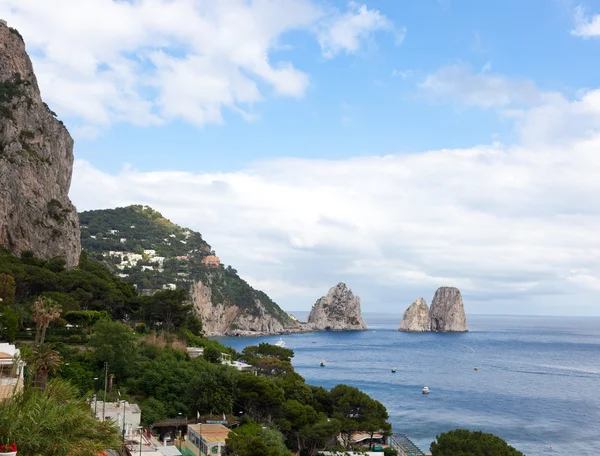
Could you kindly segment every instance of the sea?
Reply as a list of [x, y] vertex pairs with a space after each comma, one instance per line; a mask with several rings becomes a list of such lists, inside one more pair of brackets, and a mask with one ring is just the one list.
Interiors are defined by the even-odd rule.
[[[293, 368], [311, 384], [330, 388], [340, 383], [355, 386], [386, 405], [395, 434], [406, 434], [426, 453], [437, 434], [457, 428], [480, 430], [498, 435], [528, 456], [547, 455], [583, 456], [600, 454], [600, 318], [503, 316], [468, 315], [469, 333], [405, 333], [397, 331], [402, 315], [365, 313], [363, 317], [370, 328], [366, 331], [309, 333], [283, 336], [286, 346], [294, 351]], [[281, 336], [262, 337], [225, 337], [218, 340], [241, 351], [246, 346], [262, 342], [275, 343]], [[430, 395], [421, 394], [424, 386], [430, 387]], [[301, 312], [294, 312], [298, 318], [307, 317]], [[320, 367], [321, 358], [326, 360], [326, 367]]]

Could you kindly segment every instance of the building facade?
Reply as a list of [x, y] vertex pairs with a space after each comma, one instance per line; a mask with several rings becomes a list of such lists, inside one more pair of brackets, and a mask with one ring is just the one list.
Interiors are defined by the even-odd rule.
[[224, 449], [227, 437], [231, 431], [226, 427], [220, 424], [201, 424], [196, 424], [188, 425], [187, 439], [179, 442], [178, 447], [183, 456], [221, 456]]
[[20, 358], [20, 351], [15, 347], [17, 346], [7, 343], [0, 343], [0, 402], [11, 397], [15, 393], [21, 391], [23, 388], [23, 371], [24, 363]]

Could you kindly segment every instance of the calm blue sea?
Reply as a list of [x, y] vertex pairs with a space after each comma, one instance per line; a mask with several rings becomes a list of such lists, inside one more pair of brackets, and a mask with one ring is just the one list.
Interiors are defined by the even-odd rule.
[[[364, 332], [318, 333], [283, 336], [284, 342], [295, 352], [294, 367], [309, 383], [329, 388], [341, 382], [358, 387], [380, 401], [387, 407], [395, 432], [407, 434], [425, 451], [437, 434], [458, 427], [491, 432], [498, 435], [529, 456], [544, 455], [600, 455], [600, 318], [468, 316], [470, 332], [463, 334], [414, 334], [397, 332], [401, 315], [364, 314], [369, 330]], [[261, 342], [277, 342], [279, 336], [253, 338], [218, 338], [224, 343], [238, 349]], [[430, 395], [423, 395], [420, 390], [426, 385], [431, 389]], [[321, 359], [327, 360], [327, 368], [318, 367]], [[306, 318], [301, 312], [296, 312], [297, 318]], [[397, 373], [391, 373], [392, 367], [397, 367]]]

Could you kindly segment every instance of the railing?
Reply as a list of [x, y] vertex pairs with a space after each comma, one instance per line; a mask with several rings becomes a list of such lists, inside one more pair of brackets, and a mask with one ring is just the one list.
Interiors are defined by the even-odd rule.
[[425, 456], [425, 453], [416, 446], [408, 436], [399, 434], [395, 434], [389, 438], [390, 442], [390, 446], [394, 449], [398, 451], [400, 456]]

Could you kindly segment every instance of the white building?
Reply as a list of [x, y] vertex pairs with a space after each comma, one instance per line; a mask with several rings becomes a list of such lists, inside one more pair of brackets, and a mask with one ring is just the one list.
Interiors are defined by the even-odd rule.
[[157, 252], [153, 249], [146, 249], [144, 250], [144, 254], [145, 254], [149, 256], [154, 256], [156, 253]]
[[90, 404], [94, 411], [98, 420], [102, 421], [107, 420], [113, 420], [121, 431], [125, 428], [125, 435], [128, 436], [135, 435], [138, 431], [141, 425], [141, 410], [137, 404], [126, 402], [128, 401], [110, 402], [94, 401], [92, 400]]
[[153, 270], [153, 266], [147, 266], [143, 265], [141, 266], [142, 270], [142, 271]]
[[154, 263], [158, 263], [162, 265], [164, 263], [165, 259], [165, 257], [156, 256], [154, 257], [153, 257], [151, 261]]
[[118, 234], [119, 231], [117, 230], [109, 230], [110, 234], [114, 235]]
[[17, 346], [7, 343], [0, 343], [0, 402], [11, 397], [15, 391], [17, 392], [23, 389], [23, 377], [22, 372], [24, 363], [20, 358], [20, 351], [15, 347]]
[[120, 242], [123, 243], [125, 243], [127, 240], [127, 238], [120, 238]]
[[169, 283], [162, 286], [163, 290], [176, 290], [176, 284], [170, 283]]

